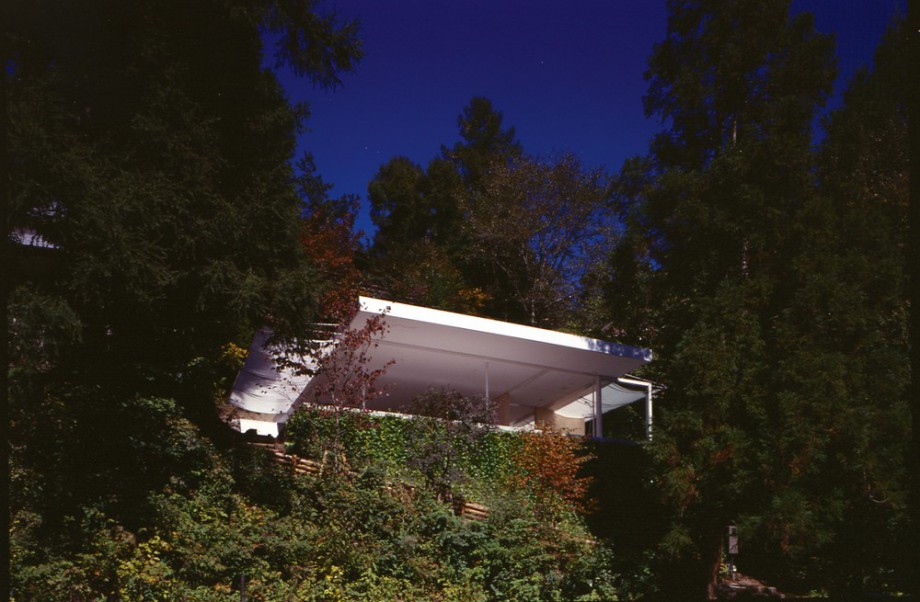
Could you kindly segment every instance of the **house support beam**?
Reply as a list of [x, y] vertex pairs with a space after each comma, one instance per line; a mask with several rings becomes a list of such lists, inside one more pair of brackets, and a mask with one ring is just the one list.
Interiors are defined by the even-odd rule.
[[651, 383], [649, 382], [646, 399], [646, 436], [648, 441], [652, 441], [653, 433], [653, 388]]
[[593, 434], [595, 438], [601, 438], [603, 435], [603, 419], [602, 396], [601, 384], [599, 375], [595, 375], [594, 380], [593, 400], [594, 402], [594, 432]]

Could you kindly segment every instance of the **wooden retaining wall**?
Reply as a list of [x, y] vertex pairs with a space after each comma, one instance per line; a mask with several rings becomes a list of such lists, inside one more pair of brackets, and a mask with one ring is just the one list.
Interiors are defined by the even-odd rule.
[[[274, 461], [283, 466], [290, 467], [295, 474], [310, 476], [315, 478], [322, 475], [324, 468], [323, 463], [296, 455], [286, 453], [280, 445], [268, 443], [251, 443], [250, 445], [268, 450], [272, 455]], [[469, 520], [486, 520], [489, 515], [488, 507], [474, 502], [466, 501], [461, 505], [457, 505], [454, 510], [457, 515]], [[401, 487], [415, 490], [413, 486], [406, 484], [400, 484]], [[394, 488], [395, 484], [387, 484], [388, 489]], [[347, 471], [353, 475], [353, 471]]]

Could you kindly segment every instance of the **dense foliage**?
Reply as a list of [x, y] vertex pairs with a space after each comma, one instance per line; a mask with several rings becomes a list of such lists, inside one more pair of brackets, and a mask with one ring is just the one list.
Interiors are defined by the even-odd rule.
[[[30, 279], [13, 292], [14, 320], [21, 308], [53, 312], [57, 321], [70, 320], [75, 344], [57, 360], [58, 367], [97, 381], [124, 381], [125, 390], [177, 394], [174, 384], [201, 358], [212, 358], [219, 347], [269, 318], [276, 318], [277, 326], [307, 324], [313, 312], [312, 276], [298, 242], [300, 210], [290, 163], [303, 109], [290, 106], [274, 74], [262, 67], [260, 32], [266, 28], [278, 33], [278, 60], [324, 84], [335, 84], [337, 71], [350, 68], [360, 52], [352, 24], [341, 25], [314, 12], [313, 2], [107, 3], [46, 2], [13, 2], [4, 60], [10, 109], [11, 226], [19, 232], [32, 230], [56, 248], [54, 271], [45, 279], [34, 279], [29, 264], [19, 264], [20, 277]], [[42, 315], [24, 315], [23, 321], [43, 320]]]
[[[347, 427], [352, 473], [330, 471], [319, 477], [298, 476], [272, 461], [268, 452], [241, 443], [219, 450], [193, 426], [170, 400], [138, 398], [124, 403], [118, 416], [105, 424], [111, 429], [105, 449], [91, 457], [74, 453], [84, 438], [61, 437], [66, 446], [46, 444], [44, 461], [32, 470], [19, 462], [14, 482], [17, 498], [13, 546], [14, 588], [16, 600], [237, 600], [243, 577], [248, 600], [568, 600], [610, 600], [619, 584], [609, 565], [609, 551], [592, 543], [574, 515], [555, 526], [539, 519], [523, 497], [510, 496], [484, 521], [463, 520], [425, 488], [407, 488], [388, 471], [406, 459], [411, 422], [395, 418], [377, 422], [357, 421]], [[294, 448], [309, 448], [311, 432], [331, 427], [332, 414], [306, 412], [292, 427]], [[70, 458], [72, 474], [59, 490], [45, 476], [55, 453]], [[56, 418], [65, 426], [93, 409], [75, 402], [86, 397], [78, 395], [59, 405]], [[93, 494], [83, 499], [78, 511], [61, 516], [61, 495], [70, 495]], [[497, 450], [514, 445], [498, 438], [479, 450], [478, 458], [496, 462]], [[99, 471], [95, 483], [78, 484], [88, 471]], [[112, 505], [115, 499], [132, 507], [127, 513]], [[112, 457], [132, 458], [130, 465], [110, 461]], [[85, 438], [101, 437], [101, 432], [87, 432]]]
[[369, 186], [370, 213], [378, 229], [369, 253], [369, 285], [386, 298], [549, 328], [570, 326], [572, 313], [578, 311], [582, 281], [609, 241], [611, 216], [606, 204], [606, 179], [601, 169], [588, 169], [571, 153], [545, 159], [525, 154], [515, 138], [514, 128], [502, 129], [503, 117], [487, 99], [476, 97], [457, 119], [461, 140], [451, 148], [443, 147], [425, 170], [404, 157], [395, 157], [382, 166]]
[[[264, 58], [263, 40], [273, 40], [275, 60], [319, 86], [334, 86], [362, 54], [355, 23], [343, 23], [313, 0], [13, 1], [3, 5], [2, 60], [2, 305], [5, 315], [3, 428], [9, 428], [10, 524], [12, 573], [0, 572], [0, 596], [11, 587], [16, 600], [237, 600], [242, 586], [250, 600], [594, 600], [714, 594], [728, 523], [740, 528], [742, 570], [795, 590], [840, 593], [904, 591], [911, 576], [906, 510], [908, 421], [908, 92], [916, 88], [905, 23], [894, 22], [874, 60], [851, 81], [840, 108], [815, 127], [834, 78], [833, 40], [817, 32], [809, 14], [790, 15], [788, 0], [669, 1], [668, 33], [649, 59], [646, 111], [663, 123], [646, 156], [628, 160], [613, 181], [569, 155], [542, 159], [528, 154], [488, 99], [474, 97], [458, 118], [459, 139], [423, 167], [399, 156], [382, 165], [368, 192], [377, 235], [364, 251], [354, 230], [357, 198], [332, 199], [309, 154], [293, 164], [294, 142], [308, 108], [290, 104]], [[364, 396], [377, 393], [366, 355], [386, 319], [361, 332], [336, 331], [343, 353], [330, 355], [319, 392], [335, 399], [324, 411], [307, 404], [288, 424], [289, 450], [327, 466], [319, 476], [297, 475], [218, 421], [218, 410], [255, 329], [266, 324], [298, 348], [316, 339], [315, 323], [346, 319], [361, 287], [386, 298], [553, 328], [570, 328], [655, 349], [656, 359], [644, 375], [661, 383], [653, 444], [614, 447], [596, 441], [588, 454], [582, 443], [553, 433], [514, 435], [492, 429], [489, 403], [435, 390], [418, 401], [416, 421], [356, 412]], [[487, 520], [461, 519], [456, 510], [470, 499], [489, 507]]]
[[[56, 442], [20, 453], [37, 460], [34, 464], [18, 461], [13, 485], [17, 493], [13, 544], [14, 588], [16, 600], [61, 600], [111, 598], [130, 600], [235, 600], [243, 577], [249, 600], [506, 600], [510, 599], [597, 600], [614, 597], [618, 579], [610, 572], [608, 551], [591, 543], [571, 509], [550, 525], [514, 488], [499, 496], [497, 488], [517, 466], [513, 456], [527, 449], [511, 435], [492, 433], [490, 439], [458, 439], [420, 422], [394, 418], [372, 420], [357, 414], [345, 429], [351, 472], [331, 470], [318, 477], [298, 476], [272, 461], [268, 452], [240, 443], [219, 450], [185, 419], [176, 404], [166, 399], [138, 398], [120, 404], [116, 416], [104, 416], [112, 407], [88, 404], [80, 393], [65, 398], [55, 409], [54, 421], [64, 427], [89, 416], [99, 429], [62, 436]], [[437, 500], [438, 481], [429, 490], [419, 478], [417, 488], [405, 487], [411, 477], [412, 440], [451, 446], [480, 486], [465, 489], [488, 495], [493, 513], [483, 522], [457, 518], [450, 505]], [[302, 454], [313, 448], [321, 458], [323, 436], [338, 428], [333, 412], [303, 411], [291, 425], [291, 445]], [[91, 456], [75, 451], [108, 434], [105, 447]], [[48, 480], [47, 466], [61, 466], [66, 482]], [[66, 512], [63, 498], [80, 496], [77, 512]], [[112, 462], [111, 457], [130, 458], [130, 463]], [[79, 482], [94, 473], [94, 483]]]
[[608, 298], [610, 313], [626, 339], [655, 348], [654, 378], [666, 382], [653, 452], [663, 501], [670, 511], [669, 527], [658, 545], [660, 566], [678, 567], [674, 586], [714, 590], [727, 524], [737, 524], [743, 539], [742, 568], [790, 587], [841, 592], [904, 590], [907, 580], [905, 527], [906, 447], [909, 442], [906, 273], [907, 144], [905, 34], [901, 24], [892, 28], [877, 55], [875, 72], [862, 71], [847, 93], [845, 106], [829, 118], [824, 143], [817, 151], [811, 139], [813, 120], [828, 95], [834, 72], [832, 41], [814, 30], [810, 15], [789, 16], [787, 2], [700, 2], [672, 3], [667, 39], [656, 46], [649, 64], [646, 112], [662, 117], [668, 128], [653, 140], [649, 156], [628, 162], [617, 181], [617, 201], [628, 230], [612, 257]]
[[346, 456], [349, 466], [356, 469], [373, 466], [402, 481], [425, 489], [438, 499], [447, 502], [470, 499], [503, 504], [509, 496], [520, 502], [525, 500], [537, 518], [551, 522], [563, 516], [573, 518], [575, 513], [583, 513], [591, 506], [587, 495], [592, 480], [583, 473], [582, 466], [593, 457], [582, 445], [582, 440], [550, 431], [509, 434], [494, 427], [494, 412], [490, 403], [478, 398], [468, 398], [450, 389], [431, 389], [413, 402], [415, 413], [411, 419], [393, 415], [380, 416], [357, 410], [342, 413], [329, 406], [305, 406], [298, 410], [286, 426], [286, 441], [292, 452], [305, 457], [322, 458], [330, 448], [336, 447]]
[[[35, 537], [35, 549], [58, 562], [84, 564], [70, 571], [54, 569], [39, 556], [18, 557], [16, 577], [40, 565], [50, 571], [42, 580], [102, 569], [73, 556], [87, 551], [88, 533], [76, 527], [96, 515], [101, 534], [109, 521], [133, 533], [152, 520], [151, 495], [200, 476], [202, 458], [165, 457], [184, 449], [162, 425], [163, 417], [145, 406], [178, 403], [168, 420], [191, 419], [219, 441], [223, 429], [214, 410], [254, 329], [268, 322], [279, 336], [303, 336], [325, 286], [322, 271], [301, 245], [303, 193], [297, 189], [291, 159], [306, 107], [290, 105], [273, 71], [263, 68], [262, 33], [273, 33], [276, 60], [321, 86], [336, 85], [338, 72], [351, 69], [361, 53], [354, 23], [341, 23], [319, 10], [313, 1], [68, 2], [48, 1], [3, 3], [3, 224], [2, 287], [5, 333], [9, 332], [9, 373], [4, 360], [3, 423], [9, 422], [14, 476], [11, 507], [15, 536]], [[19, 592], [24, 599], [52, 599], [51, 594]], [[4, 573], [0, 578], [1, 596], [11, 582]], [[113, 531], [111, 547], [124, 541]]]

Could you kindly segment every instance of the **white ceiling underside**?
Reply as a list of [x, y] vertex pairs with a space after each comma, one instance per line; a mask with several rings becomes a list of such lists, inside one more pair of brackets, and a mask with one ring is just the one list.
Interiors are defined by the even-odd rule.
[[[644, 399], [648, 393], [645, 389], [637, 390], [625, 387], [613, 381], [602, 388], [602, 408], [605, 413], [612, 410], [635, 402]], [[590, 393], [556, 411], [556, 413], [564, 417], [589, 419], [594, 416], [593, 395]]]
[[[593, 415], [593, 390], [596, 376], [604, 385], [652, 360], [651, 351], [574, 335], [492, 320], [362, 297], [362, 308], [352, 323], [353, 328], [361, 328], [371, 316], [383, 314], [387, 330], [373, 350], [369, 370], [381, 368], [388, 362], [393, 361], [378, 382], [386, 391], [385, 396], [368, 402], [367, 407], [374, 410], [408, 411], [414, 398], [432, 387], [447, 387], [468, 395], [487, 395], [495, 400], [508, 396], [510, 424], [532, 420], [534, 408], [547, 407], [565, 416], [582, 417]], [[645, 394], [616, 386], [604, 386], [602, 394], [604, 411], [641, 399]]]

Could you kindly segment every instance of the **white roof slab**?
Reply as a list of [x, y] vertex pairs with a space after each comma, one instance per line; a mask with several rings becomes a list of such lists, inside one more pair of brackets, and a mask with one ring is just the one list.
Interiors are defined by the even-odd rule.
[[361, 328], [372, 316], [383, 315], [387, 329], [372, 352], [369, 369], [382, 368], [388, 361], [393, 361], [379, 381], [386, 391], [385, 397], [367, 402], [370, 409], [405, 411], [413, 398], [431, 387], [449, 387], [467, 395], [488, 395], [495, 400], [507, 394], [511, 407], [511, 423], [526, 421], [537, 406], [559, 410], [593, 391], [596, 376], [604, 385], [652, 360], [651, 350], [561, 332], [366, 297], [360, 297], [360, 310], [352, 321], [352, 328]]
[[[592, 394], [597, 379], [602, 386], [602, 406], [605, 411], [640, 399], [643, 395], [615, 385], [615, 379], [653, 360], [651, 351], [577, 335], [361, 296], [359, 309], [350, 326], [359, 330], [374, 316], [382, 315], [387, 330], [370, 350], [371, 361], [365, 368], [373, 371], [393, 361], [376, 384], [385, 390], [384, 396], [366, 401], [370, 410], [408, 412], [413, 398], [433, 387], [448, 387], [466, 395], [483, 395], [508, 401], [508, 424], [520, 426], [533, 422], [535, 408], [548, 408], [564, 416], [590, 418], [593, 414]], [[299, 403], [312, 398], [314, 387], [321, 379], [277, 369], [273, 358], [280, 350], [268, 348], [269, 330], [257, 333], [230, 397], [230, 403], [251, 414], [240, 420], [240, 429], [275, 435]]]
[[310, 376], [297, 374], [291, 370], [278, 370], [273, 356], [277, 351], [270, 348], [268, 342], [272, 333], [267, 329], [262, 329], [256, 334], [250, 347], [243, 367], [238, 373], [229, 399], [232, 404], [246, 411], [268, 414], [279, 414], [290, 413], [293, 405], [310, 380]]

